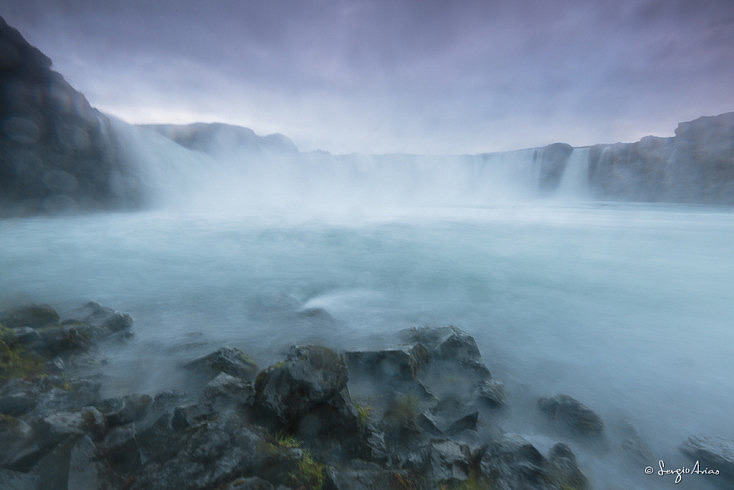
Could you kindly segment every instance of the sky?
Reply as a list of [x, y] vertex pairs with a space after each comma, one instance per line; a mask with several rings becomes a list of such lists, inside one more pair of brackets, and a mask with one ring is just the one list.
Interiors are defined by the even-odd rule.
[[734, 0], [329, 0], [125, 0], [0, 0], [0, 15], [53, 60], [53, 66], [98, 109], [132, 123], [223, 122], [251, 127], [257, 134], [284, 133], [304, 151], [320, 149], [338, 153], [477, 153], [535, 147], [562, 140], [575, 146], [637, 140], [644, 135], [671, 136], [678, 122], [734, 111]]

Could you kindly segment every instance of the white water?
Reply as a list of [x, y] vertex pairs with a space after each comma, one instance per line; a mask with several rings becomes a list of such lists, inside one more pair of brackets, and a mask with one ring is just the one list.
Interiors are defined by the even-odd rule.
[[[49, 303], [68, 316], [89, 299], [133, 314], [135, 337], [128, 345], [109, 347], [104, 371], [107, 394], [180, 387], [176, 366], [225, 344], [239, 346], [264, 365], [279, 359], [291, 343], [316, 342], [347, 349], [384, 345], [398, 329], [419, 325], [456, 325], [475, 335], [488, 368], [507, 385], [511, 407], [498, 417], [503, 428], [523, 434], [544, 451], [563, 437], [547, 431], [534, 408], [536, 397], [563, 392], [576, 397], [598, 412], [607, 424], [606, 450], [568, 441], [597, 488], [668, 488], [672, 480], [643, 474], [644, 465], [625, 463], [619, 448], [625, 422], [634, 426], [657, 458], [674, 468], [686, 462], [675, 448], [690, 435], [720, 435], [733, 440], [734, 364], [729, 349], [732, 340], [734, 211], [663, 205], [609, 205], [584, 202], [586, 150], [575, 150], [553, 200], [537, 199], [538, 170], [531, 150], [501, 154], [449, 157], [308, 155], [296, 158], [215, 160], [201, 153], [187, 151], [160, 136], [119, 124], [117, 130], [146, 182], [157, 192], [159, 212], [0, 221], [0, 308], [28, 302]], [[680, 486], [705, 489], [705, 481], [686, 478]], [[315, 307], [328, 313], [312, 314]]]
[[[734, 362], [730, 354], [734, 267], [730, 245], [734, 239], [734, 216], [730, 211], [664, 206], [618, 205], [539, 206], [518, 204], [485, 208], [422, 208], [367, 218], [304, 220], [255, 216], [225, 216], [148, 213], [49, 219], [0, 220], [0, 307], [31, 301], [49, 303], [67, 314], [90, 299], [134, 315], [135, 337], [128, 346], [110, 348], [105, 372], [109, 394], [134, 390], [151, 391], [177, 385], [175, 365], [226, 344], [240, 346], [264, 365], [276, 359], [293, 342], [321, 342], [332, 346], [353, 348], [383, 343], [398, 329], [416, 325], [456, 325], [476, 336], [488, 368], [506, 384], [512, 400], [503, 427], [525, 434], [543, 450], [561, 437], [547, 432], [535, 420], [533, 404], [537, 396], [566, 392], [594, 408], [607, 423], [609, 450], [591, 450], [571, 441], [583, 466], [600, 489], [615, 481], [623, 488], [665, 487], [672, 482], [643, 475], [643, 468], [620, 462], [618, 421], [627, 419], [669, 467], [685, 462], [675, 449], [689, 434], [733, 436]], [[321, 307], [334, 318], [299, 315], [299, 310]]]

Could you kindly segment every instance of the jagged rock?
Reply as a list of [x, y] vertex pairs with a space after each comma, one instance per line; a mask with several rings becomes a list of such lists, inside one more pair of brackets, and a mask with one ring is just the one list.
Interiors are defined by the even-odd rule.
[[43, 447], [50, 447], [56, 444], [72, 435], [80, 435], [89, 434], [95, 437], [99, 437], [105, 432], [106, 428], [104, 416], [95, 407], [85, 407], [77, 411], [69, 412], [56, 411], [37, 421], [33, 424], [34, 432], [36, 435], [36, 442]]
[[455, 398], [446, 398], [437, 403], [435, 406], [421, 413], [418, 418], [418, 422], [421, 427], [428, 432], [434, 435], [450, 435], [455, 434], [464, 430], [475, 430], [477, 425], [478, 415], [477, 410], [470, 406]]
[[11, 490], [37, 490], [39, 487], [39, 479], [38, 475], [30, 473], [5, 469], [0, 469], [0, 488]]
[[59, 323], [60, 319], [59, 315], [53, 308], [48, 305], [28, 305], [11, 309], [0, 314], [0, 323], [9, 328], [17, 328], [24, 327], [41, 328], [50, 325], [55, 325]]
[[257, 377], [255, 385], [256, 397], [256, 405], [264, 411], [275, 416], [283, 423], [288, 423], [303, 415], [316, 406], [327, 401], [346, 387], [348, 372], [343, 358], [330, 349], [319, 346], [293, 346], [285, 361], [270, 367], [260, 373]]
[[332, 463], [341, 462], [348, 459], [358, 458], [371, 461], [384, 462], [387, 457], [384, 436], [370, 423], [362, 418], [351, 400], [347, 388], [325, 402], [315, 407], [299, 419], [294, 428], [294, 433], [298, 439], [303, 441], [322, 460]]
[[718, 470], [721, 478], [727, 480], [725, 486], [734, 484], [734, 442], [720, 437], [699, 437], [691, 436], [680, 447], [681, 452], [690, 458], [699, 462], [699, 471], [712, 470]]
[[575, 456], [571, 449], [566, 445], [562, 443], [557, 443], [551, 448], [548, 458], [548, 474], [551, 480], [563, 489], [568, 488], [579, 490], [584, 490], [590, 487], [588, 479], [578, 467]]
[[477, 388], [476, 394], [476, 398], [485, 405], [491, 408], [496, 408], [504, 406], [506, 403], [506, 396], [504, 388], [504, 384], [494, 379], [488, 379], [481, 382]]
[[346, 465], [342, 465], [334, 467], [327, 467], [326, 472], [327, 488], [331, 488], [335, 490], [364, 490], [398, 488], [393, 484], [396, 476], [401, 474], [388, 469], [385, 469], [373, 463], [366, 462], [359, 460], [353, 460]]
[[185, 489], [214, 488], [221, 484], [231, 481], [240, 476], [255, 476], [255, 470], [263, 471], [270, 467], [268, 460], [270, 454], [264, 432], [245, 424], [238, 416], [231, 412], [227, 412], [215, 419], [192, 426], [171, 436], [165, 448], [144, 465], [137, 475], [131, 488], [150, 489], [166, 489], [170, 488]]
[[107, 399], [97, 403], [96, 406], [103, 414], [109, 426], [114, 426], [126, 424], [142, 418], [147, 414], [152, 402], [150, 395], [144, 394], [130, 394], [122, 397]]
[[110, 308], [102, 306], [95, 302], [88, 302], [83, 308], [81, 312], [84, 316], [82, 318], [82, 322], [93, 326], [102, 328], [112, 333], [128, 330], [133, 326], [133, 318], [128, 314], [120, 313]]
[[523, 488], [530, 488], [542, 490], [550, 490], [555, 488], [548, 481], [546, 473], [546, 460], [540, 452], [530, 443], [518, 435], [512, 435], [506, 434], [499, 439], [490, 443], [480, 460], [481, 475], [494, 484], [491, 488], [506, 490], [511, 490]]
[[567, 395], [560, 394], [553, 397], [543, 397], [538, 400], [538, 407], [559, 429], [567, 431], [573, 434], [580, 435], [597, 437], [601, 435], [603, 431], [604, 425], [600, 417], [588, 407], [577, 400]]
[[17, 391], [19, 392], [0, 393], [0, 414], [4, 414], [12, 416], [18, 416], [29, 412], [36, 406], [38, 394], [25, 391]]
[[360, 351], [346, 352], [344, 355], [350, 374], [356, 378], [367, 376], [379, 379], [388, 383], [411, 382], [415, 381], [418, 370], [427, 362], [427, 351], [420, 343], [409, 348], [401, 349], [390, 349], [378, 351]]
[[246, 478], [238, 478], [235, 480], [224, 485], [217, 487], [220, 490], [274, 490], [275, 487], [269, 482], [258, 477], [250, 477]]
[[210, 408], [211, 411], [221, 410], [227, 407], [249, 407], [253, 405], [254, 401], [254, 388], [252, 383], [241, 378], [234, 377], [222, 372], [209, 382], [205, 387], [199, 402]]
[[184, 365], [186, 369], [199, 373], [208, 379], [214, 378], [221, 372], [251, 381], [254, 380], [258, 370], [257, 365], [243, 352], [237, 348], [229, 347], [222, 347], [216, 351], [203, 357], [199, 358]]
[[33, 431], [29, 425], [22, 420], [8, 415], [0, 415], [0, 440], [2, 443], [0, 446], [0, 467], [17, 469], [18, 463], [31, 453], [37, 451], [37, 445], [35, 444]]
[[33, 472], [38, 475], [39, 488], [54, 490], [67, 490], [89, 488], [99, 488], [101, 483], [100, 469], [95, 460], [96, 448], [90, 437], [83, 435], [69, 437], [42, 458], [35, 466]]
[[471, 455], [468, 446], [449, 440], [443, 440], [430, 443], [428, 459], [430, 467], [429, 471], [432, 478], [435, 482], [452, 483], [456, 483], [464, 481], [468, 479], [471, 465]]

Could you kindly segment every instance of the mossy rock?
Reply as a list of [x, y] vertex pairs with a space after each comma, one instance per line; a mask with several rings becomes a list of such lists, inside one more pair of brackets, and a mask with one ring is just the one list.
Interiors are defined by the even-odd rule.
[[0, 322], [9, 328], [15, 328], [27, 326], [38, 328], [53, 324], [54, 325], [59, 323], [60, 319], [59, 315], [53, 308], [48, 305], [38, 305], [32, 304], [25, 306], [17, 307], [7, 311], [0, 313]]

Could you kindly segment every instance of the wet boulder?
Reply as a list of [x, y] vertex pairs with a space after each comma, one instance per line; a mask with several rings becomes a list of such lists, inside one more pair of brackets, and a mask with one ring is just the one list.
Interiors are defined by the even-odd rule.
[[348, 376], [346, 365], [342, 356], [327, 348], [319, 346], [293, 346], [284, 361], [274, 365], [259, 373], [255, 383], [255, 404], [261, 410], [276, 417], [282, 423], [289, 423], [302, 416], [318, 405], [329, 400], [346, 387]]
[[30, 305], [17, 307], [7, 311], [0, 313], [0, 324], [4, 325], [8, 328], [17, 328], [22, 327], [41, 328], [50, 325], [55, 325], [59, 323], [60, 319], [59, 315], [53, 308], [48, 305], [38, 305], [32, 304]]
[[185, 364], [184, 368], [190, 371], [198, 374], [209, 380], [214, 378], [220, 373], [225, 373], [231, 376], [242, 378], [252, 382], [257, 374], [258, 368], [255, 362], [239, 349], [232, 347], [222, 347], [214, 352]]
[[549, 483], [546, 472], [547, 461], [539, 451], [530, 443], [519, 435], [507, 434], [489, 444], [481, 458], [480, 463], [481, 476], [494, 484], [491, 488], [506, 490], [522, 488], [530, 488], [542, 490], [549, 490], [557, 488]]
[[130, 315], [118, 312], [108, 307], [105, 307], [95, 302], [88, 302], [82, 309], [81, 313], [83, 316], [81, 321], [95, 327], [99, 327], [104, 329], [111, 333], [119, 332], [125, 330], [129, 330], [133, 324], [133, 320]]
[[577, 464], [575, 455], [568, 446], [562, 443], [558, 443], [553, 446], [549, 452], [547, 470], [549, 478], [563, 489], [568, 488], [583, 490], [590, 488], [589, 480], [579, 468]]
[[467, 481], [470, 475], [471, 461], [471, 455], [468, 446], [449, 440], [434, 441], [430, 444], [428, 454], [428, 473], [433, 481], [445, 484], [455, 484]]
[[252, 383], [242, 378], [234, 377], [221, 371], [215, 378], [208, 382], [203, 391], [200, 398], [200, 404], [204, 405], [211, 411], [220, 411], [228, 407], [243, 408], [250, 407], [254, 402], [254, 387]]
[[273, 466], [269, 462], [273, 453], [281, 453], [276, 449], [267, 443], [265, 431], [244, 423], [241, 418], [232, 412], [227, 412], [214, 419], [206, 421], [170, 435], [164, 448], [143, 465], [136, 475], [132, 488], [149, 489], [166, 489], [171, 488], [184, 489], [215, 488], [219, 485], [232, 481], [241, 476], [255, 476], [256, 471], [265, 471]]
[[436, 405], [422, 412], [418, 418], [419, 425], [427, 432], [435, 436], [456, 434], [464, 430], [476, 430], [478, 415], [478, 411], [472, 407], [465, 404], [460, 400], [455, 398], [450, 397], [439, 401]]
[[96, 406], [104, 416], [109, 426], [123, 425], [140, 419], [147, 415], [153, 400], [150, 395], [144, 394], [130, 394], [124, 396], [105, 400], [98, 402]]
[[680, 451], [691, 459], [699, 463], [698, 471], [707, 471], [705, 470], [717, 471], [726, 482], [725, 486], [734, 484], [734, 441], [729, 440], [719, 437], [699, 437], [691, 436], [680, 446]]
[[591, 437], [598, 437], [602, 435], [604, 425], [601, 419], [595, 412], [579, 401], [567, 395], [561, 394], [551, 397], [543, 397], [539, 399], [537, 405], [540, 411], [559, 429], [570, 433], [576, 435]]
[[298, 420], [294, 427], [294, 434], [298, 439], [303, 441], [308, 448], [322, 460], [335, 463], [357, 458], [369, 461], [383, 462], [388, 458], [383, 434], [368, 420], [362, 416], [353, 403], [346, 388], [325, 402], [316, 406]]

